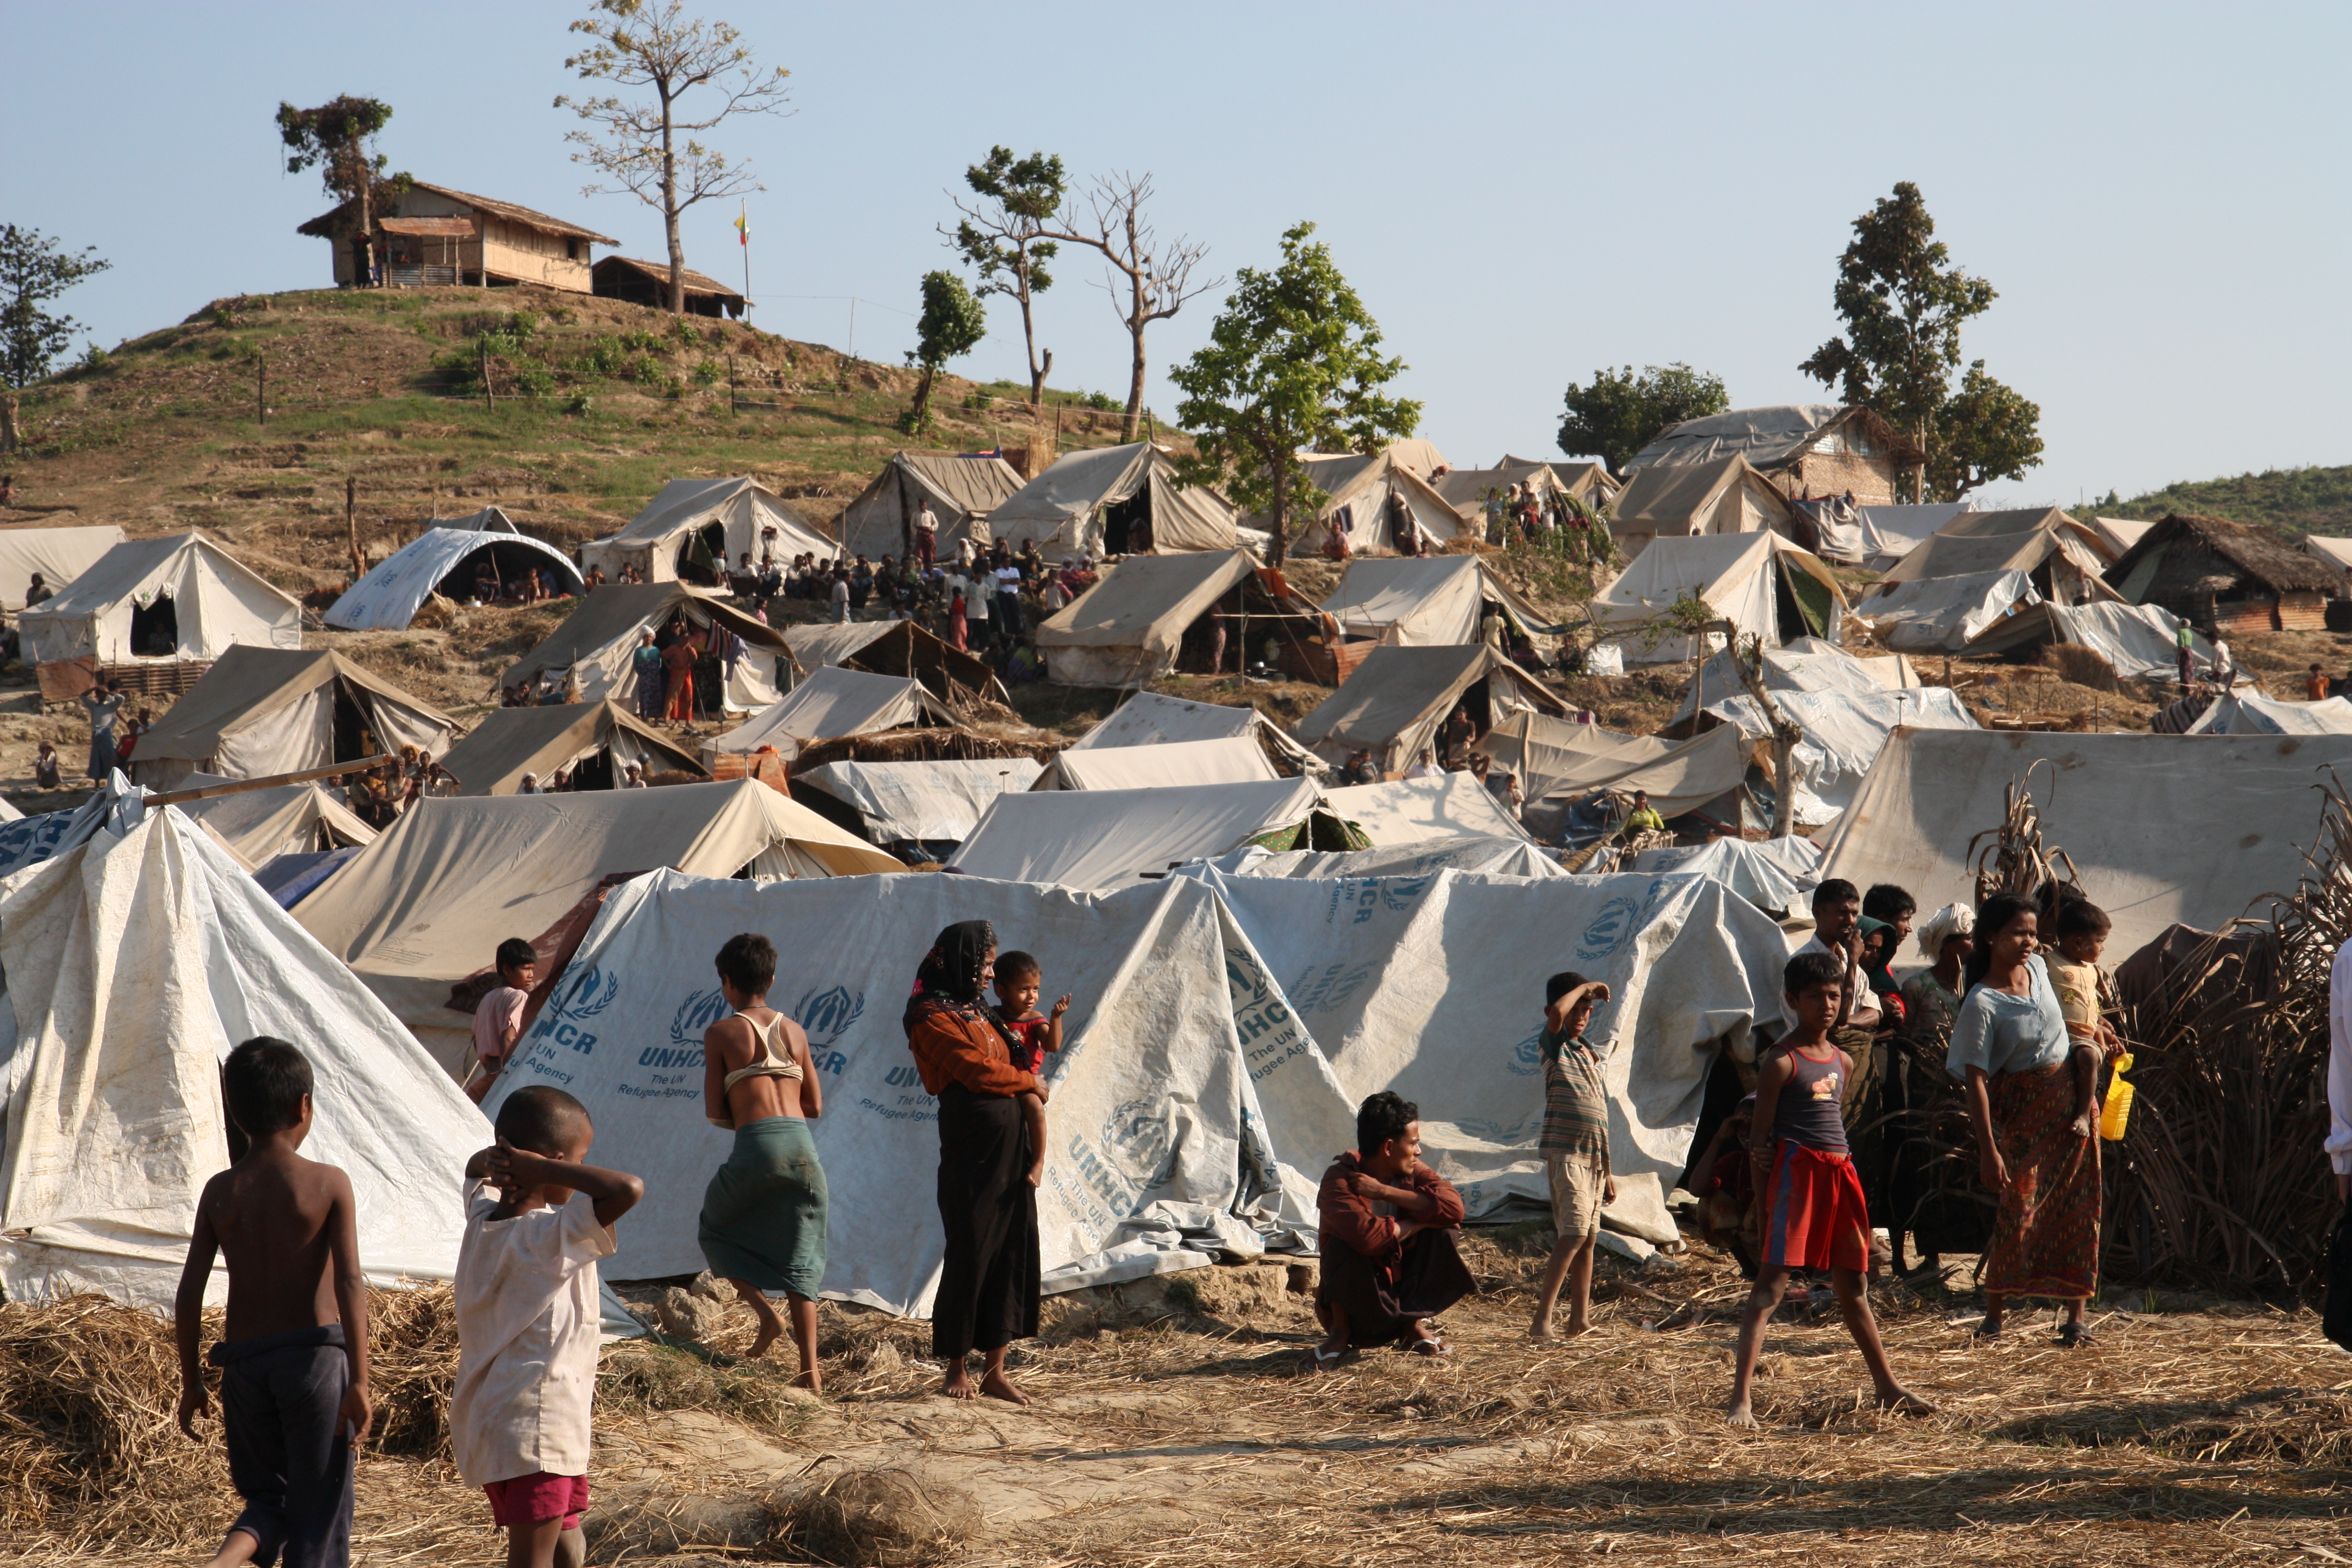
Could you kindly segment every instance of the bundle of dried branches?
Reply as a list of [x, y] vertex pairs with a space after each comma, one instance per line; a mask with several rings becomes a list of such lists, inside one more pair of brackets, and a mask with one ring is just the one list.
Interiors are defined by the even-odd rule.
[[2046, 912], [2053, 910], [2060, 896], [2079, 896], [2082, 892], [2074, 865], [2063, 848], [2044, 848], [2041, 812], [2031, 792], [2033, 771], [2049, 763], [2038, 760], [2005, 789], [2005, 815], [2001, 825], [1977, 834], [1969, 843], [1979, 906], [1995, 895], [2014, 894], [2036, 899]]

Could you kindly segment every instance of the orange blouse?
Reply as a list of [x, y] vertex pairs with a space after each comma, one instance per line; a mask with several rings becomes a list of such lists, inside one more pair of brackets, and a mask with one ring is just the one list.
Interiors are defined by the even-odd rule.
[[1036, 1076], [1013, 1065], [1006, 1044], [996, 1029], [981, 1018], [963, 1013], [942, 1010], [924, 1017], [914, 1026], [908, 1040], [926, 1091], [937, 1096], [950, 1082], [958, 1083], [976, 1093], [1007, 1097], [1037, 1089]]

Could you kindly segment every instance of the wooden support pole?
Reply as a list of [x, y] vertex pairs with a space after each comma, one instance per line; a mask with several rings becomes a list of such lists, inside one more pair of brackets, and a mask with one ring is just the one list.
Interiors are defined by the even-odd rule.
[[210, 785], [198, 788], [147, 795], [145, 804], [151, 806], [186, 802], [259, 790], [341, 774], [369, 771], [397, 759], [385, 752], [368, 758], [302, 771]]
[[267, 416], [266, 381], [266, 358], [257, 353], [255, 357], [257, 374], [257, 425], [266, 427]]
[[349, 549], [352, 563], [354, 584], [367, 572], [358, 535], [356, 521], [356, 479], [354, 476], [347, 476], [345, 512]]
[[484, 394], [486, 409], [494, 410], [494, 392], [491, 384], [487, 342], [479, 345], [479, 371]]

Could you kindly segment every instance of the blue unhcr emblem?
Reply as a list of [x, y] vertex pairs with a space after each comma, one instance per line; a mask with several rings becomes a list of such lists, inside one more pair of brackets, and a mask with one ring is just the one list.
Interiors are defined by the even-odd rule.
[[1105, 1123], [1102, 1137], [1105, 1147], [1118, 1156], [1137, 1188], [1147, 1191], [1164, 1185], [1173, 1178], [1177, 1163], [1173, 1131], [1168, 1118], [1155, 1110], [1154, 1102], [1138, 1100], [1119, 1105]]
[[1516, 1076], [1532, 1076], [1541, 1071], [1543, 1064], [1542, 1033], [1540, 1029], [1514, 1046], [1506, 1068]]
[[1589, 962], [1605, 958], [1614, 952], [1633, 931], [1642, 906], [1634, 899], [1621, 896], [1609, 900], [1589, 924], [1578, 942], [1574, 955], [1580, 960]]
[[603, 970], [600, 965], [592, 964], [570, 976], [566, 994], [551, 1011], [560, 1010], [573, 1017], [592, 1016], [607, 1010], [617, 998], [620, 982], [618, 973]]
[[728, 1016], [730, 1009], [721, 992], [711, 990], [694, 992], [679, 1005], [670, 1028], [669, 1037], [672, 1045], [680, 1047], [699, 1042], [704, 1032], [712, 1025]]
[[793, 1015], [809, 1037], [812, 1047], [833, 1045], [845, 1036], [863, 1014], [865, 995], [837, 985], [806, 994], [798, 1002]]

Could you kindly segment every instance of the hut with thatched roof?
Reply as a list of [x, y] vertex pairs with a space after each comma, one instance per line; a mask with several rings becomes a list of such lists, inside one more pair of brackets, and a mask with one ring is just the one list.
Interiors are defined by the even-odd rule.
[[2209, 634], [2224, 636], [2263, 631], [2326, 629], [2326, 600], [2346, 595], [2344, 575], [2255, 528], [2215, 518], [2177, 513], [2165, 518], [2149, 530], [2107, 570], [2106, 578], [2127, 602], [2157, 605]]

